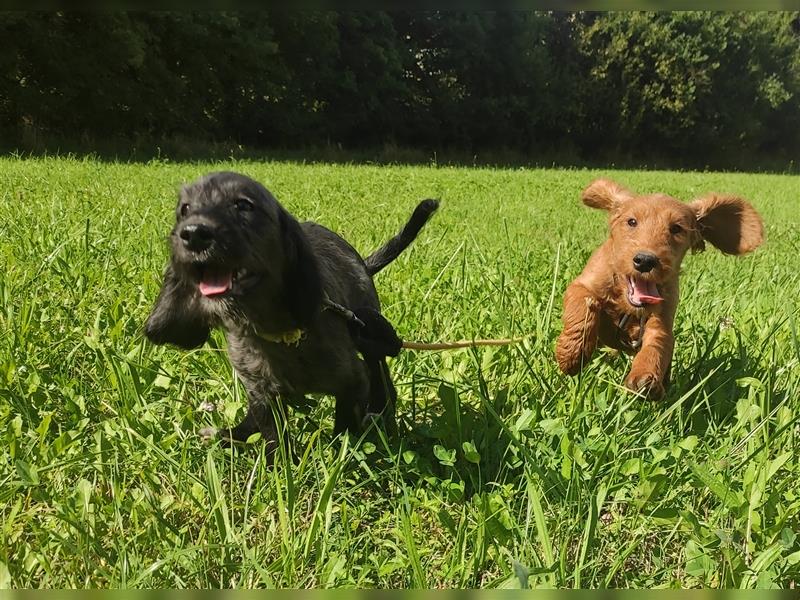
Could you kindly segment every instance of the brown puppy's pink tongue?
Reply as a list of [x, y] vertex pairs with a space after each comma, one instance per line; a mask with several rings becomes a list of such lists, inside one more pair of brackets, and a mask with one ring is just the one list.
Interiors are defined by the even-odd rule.
[[633, 292], [632, 296], [634, 301], [640, 304], [657, 304], [663, 301], [663, 297], [659, 293], [655, 283], [649, 280], [645, 280], [634, 277], [631, 279], [633, 287]]
[[203, 273], [201, 281], [199, 283], [199, 290], [201, 294], [208, 297], [224, 293], [231, 288], [232, 274], [230, 271], [217, 271], [210, 269], [205, 269]]

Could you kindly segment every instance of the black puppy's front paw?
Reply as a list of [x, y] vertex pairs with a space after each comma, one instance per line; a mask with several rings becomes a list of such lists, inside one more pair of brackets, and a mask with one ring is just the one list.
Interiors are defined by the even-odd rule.
[[367, 412], [361, 421], [362, 430], [368, 430], [372, 424], [376, 428], [383, 429], [388, 435], [392, 436], [397, 433], [397, 422], [393, 405], [388, 405], [382, 412]]
[[202, 442], [209, 444], [215, 442], [219, 442], [221, 446], [228, 447], [234, 443], [245, 443], [252, 433], [247, 434], [247, 432], [237, 431], [237, 428], [227, 429], [229, 428], [221, 429], [211, 426], [201, 428], [198, 432]]
[[217, 440], [220, 436], [220, 432], [217, 428], [209, 426], [200, 429], [198, 433], [201, 439], [205, 443], [210, 443]]
[[381, 413], [369, 412], [365, 414], [361, 422], [361, 429], [367, 429], [373, 422], [377, 427], [381, 427], [388, 429], [391, 424], [394, 423], [394, 418], [387, 409]]

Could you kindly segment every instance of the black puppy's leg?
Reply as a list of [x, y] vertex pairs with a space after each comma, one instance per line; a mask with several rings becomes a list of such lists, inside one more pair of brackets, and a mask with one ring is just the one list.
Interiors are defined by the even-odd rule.
[[393, 431], [395, 427], [395, 408], [397, 396], [385, 359], [365, 362], [369, 371], [370, 385], [367, 418], [378, 417], [382, 419], [387, 430]]
[[248, 410], [243, 420], [232, 429], [222, 432], [223, 439], [229, 442], [244, 442], [255, 433], [260, 432], [268, 454], [271, 458], [280, 443], [279, 427], [281, 429], [284, 445], [288, 445], [288, 432], [286, 431], [284, 418], [276, 419], [276, 412], [281, 415], [281, 405], [279, 391], [271, 386], [268, 381], [251, 378], [240, 373], [239, 377], [248, 393]]
[[259, 402], [249, 404], [247, 412], [243, 420], [229, 431], [228, 438], [233, 441], [244, 442], [253, 434], [260, 432], [265, 440], [277, 440], [277, 431], [276, 422], [271, 407], [264, 403]]
[[262, 441], [265, 445], [265, 454], [271, 464], [274, 460], [276, 451], [282, 441], [287, 456], [291, 456], [288, 432], [285, 426], [285, 418], [276, 419], [275, 411], [280, 406], [274, 403], [250, 402], [247, 413], [242, 421], [233, 428], [220, 432], [224, 446], [234, 442], [246, 442], [251, 435], [261, 432]]
[[367, 377], [361, 376], [351, 381], [342, 391], [335, 396], [335, 414], [334, 433], [339, 434], [346, 430], [356, 434], [361, 428], [361, 424], [368, 407], [370, 386]]

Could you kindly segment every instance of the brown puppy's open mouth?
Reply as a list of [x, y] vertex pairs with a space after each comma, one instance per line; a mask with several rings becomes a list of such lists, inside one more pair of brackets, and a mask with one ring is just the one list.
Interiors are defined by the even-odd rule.
[[636, 275], [630, 275], [627, 277], [628, 289], [628, 299], [630, 304], [636, 307], [642, 307], [648, 304], [658, 304], [664, 300], [660, 294], [656, 285], [652, 280], [646, 280]]

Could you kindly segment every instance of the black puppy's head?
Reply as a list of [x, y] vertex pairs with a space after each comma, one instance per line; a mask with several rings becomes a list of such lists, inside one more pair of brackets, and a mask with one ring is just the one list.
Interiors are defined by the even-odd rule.
[[285, 219], [285, 212], [270, 193], [256, 181], [235, 173], [223, 172], [209, 174], [181, 189], [176, 210], [176, 223], [171, 233], [172, 267], [185, 279], [193, 285], [201, 296], [213, 302], [243, 295], [258, 282], [267, 278], [277, 285], [285, 251], [281, 221]]
[[316, 260], [298, 223], [261, 184], [245, 176], [230, 172], [217, 172], [205, 176], [182, 188], [176, 208], [176, 223], [170, 235], [171, 259], [159, 297], [145, 327], [148, 337], [156, 343], [173, 343], [186, 348], [200, 346], [208, 336], [209, 330], [224, 314], [240, 312], [245, 305], [256, 306], [267, 292], [272, 302], [280, 302], [293, 318], [292, 327], [302, 327], [319, 305], [321, 290]]

